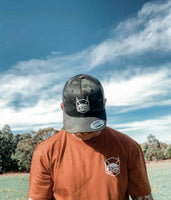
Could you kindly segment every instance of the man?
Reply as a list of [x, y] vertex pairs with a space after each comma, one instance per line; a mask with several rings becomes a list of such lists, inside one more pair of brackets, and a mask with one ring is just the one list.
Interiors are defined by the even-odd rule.
[[30, 181], [29, 198], [33, 200], [48, 200], [52, 199], [59, 200], [129, 200], [129, 195], [135, 200], [152, 200], [151, 190], [147, 175], [144, 159], [140, 146], [134, 140], [123, 134], [106, 126], [106, 118], [104, 93], [100, 82], [92, 76], [81, 74], [68, 79], [63, 90], [63, 103], [60, 104], [63, 111], [63, 116], [64, 128], [56, 134], [38, 145], [34, 152], [32, 160], [30, 176]]

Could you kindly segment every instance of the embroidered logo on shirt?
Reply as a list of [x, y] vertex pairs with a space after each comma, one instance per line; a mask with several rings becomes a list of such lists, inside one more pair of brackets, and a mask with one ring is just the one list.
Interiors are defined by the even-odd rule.
[[88, 97], [88, 95], [86, 99], [78, 99], [76, 96], [76, 108], [77, 112], [84, 113], [88, 112], [90, 109]]
[[106, 174], [108, 174], [112, 176], [117, 176], [120, 172], [120, 160], [118, 155], [118, 158], [113, 157], [109, 158], [105, 158], [105, 168]]

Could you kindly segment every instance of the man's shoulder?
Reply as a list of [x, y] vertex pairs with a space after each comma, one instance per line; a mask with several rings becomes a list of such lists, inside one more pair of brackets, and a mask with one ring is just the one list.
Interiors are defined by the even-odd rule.
[[107, 127], [106, 133], [107, 133], [106, 135], [108, 143], [112, 144], [114, 148], [121, 152], [125, 155], [129, 155], [127, 156], [132, 157], [133, 153], [135, 156], [138, 155], [138, 157], [141, 153], [141, 148], [139, 144], [133, 139], [127, 135], [121, 132], [116, 130], [109, 127]]
[[112, 137], [113, 137], [121, 139], [131, 139], [129, 136], [124, 133], [121, 132], [113, 128], [106, 126], [106, 133]]
[[60, 130], [60, 131], [55, 133], [54, 135], [50, 137], [46, 140], [45, 140], [38, 144], [35, 150], [44, 150], [46, 151], [52, 149], [56, 146], [60, 146], [58, 145], [60, 144], [62, 139], [65, 135], [65, 130]]
[[131, 145], [135, 146], [139, 145], [135, 140], [124, 133], [121, 132], [110, 127], [106, 127], [106, 133], [107, 137], [111, 137], [109, 138], [114, 140], [119, 144], [129, 145], [133, 146]]

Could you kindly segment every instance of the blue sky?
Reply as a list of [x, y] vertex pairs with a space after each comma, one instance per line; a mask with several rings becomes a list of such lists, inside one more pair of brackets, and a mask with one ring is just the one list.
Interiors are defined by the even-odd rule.
[[51, 126], [60, 129], [62, 126], [62, 111], [60, 110], [61, 94], [64, 85], [68, 78], [79, 73], [86, 73], [94, 76], [102, 82], [107, 100], [107, 104], [106, 108], [108, 117], [108, 125], [128, 135], [140, 143], [144, 142], [149, 134], [154, 134], [160, 140], [164, 142], [171, 143], [171, 52], [171, 1], [167, 0], [154, 1], [146, 0], [132, 0], [128, 1], [124, 0], [115, 1], [95, 0], [80, 1], [72, 0], [67, 2], [55, 0], [47, 1], [14, 1], [1, 1], [0, 12], [0, 125], [0, 130], [5, 124], [9, 124], [14, 133], [23, 132]]

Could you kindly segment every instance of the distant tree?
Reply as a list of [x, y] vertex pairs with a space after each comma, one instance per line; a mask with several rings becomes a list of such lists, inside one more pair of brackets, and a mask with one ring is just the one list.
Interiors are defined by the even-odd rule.
[[0, 155], [0, 174], [4, 173], [3, 172], [3, 163], [1, 153]]
[[164, 153], [166, 159], [170, 159], [171, 157], [171, 145], [168, 145], [164, 152]]
[[161, 160], [162, 159], [167, 159], [166, 155], [165, 157], [165, 152], [168, 146], [166, 143], [160, 142], [161, 151], [160, 149]]
[[147, 144], [150, 145], [158, 145], [159, 144], [159, 140], [157, 139], [155, 135], [150, 134], [147, 138]]
[[0, 173], [6, 172], [12, 170], [12, 161], [11, 157], [12, 153], [16, 150], [15, 149], [13, 145], [13, 135], [9, 125], [5, 125], [2, 129], [0, 133], [0, 148], [1, 146], [0, 151]]
[[[3, 169], [2, 162], [3, 162], [2, 159], [2, 152], [1, 148], [0, 149], [0, 175], [3, 171]], [[1, 130], [0, 132], [0, 148], [1, 146], [2, 145], [2, 141]]]
[[40, 129], [36, 132], [35, 132], [33, 136], [33, 141], [34, 139], [35, 145], [36, 145], [45, 140], [54, 135], [55, 132], [56, 134], [57, 130], [55, 129], [50, 127], [48, 128]]
[[14, 154], [12, 154], [11, 158], [15, 161], [17, 162], [18, 167], [19, 171], [24, 171], [29, 172], [31, 160], [34, 147], [34, 145], [32, 137], [30, 133], [24, 133], [20, 138], [20, 140], [17, 145], [17, 147]]
[[16, 149], [17, 147], [18, 142], [22, 139], [22, 135], [20, 134], [15, 134], [17, 135], [13, 135], [13, 148]]
[[148, 149], [148, 144], [147, 143], [143, 143], [142, 145], [141, 143], [141, 147], [144, 155], [145, 155]]
[[19, 134], [14, 135], [13, 133], [13, 138], [12, 143], [13, 153], [11, 155], [11, 159], [12, 161], [11, 166], [11, 170], [14, 171], [18, 171], [18, 165], [16, 161], [17, 160], [12, 159], [12, 155], [14, 154], [18, 144], [21, 139], [21, 135]]
[[24, 171], [29, 172], [31, 163], [32, 155], [35, 147], [41, 142], [47, 139], [53, 135], [56, 131], [54, 128], [46, 128], [44, 129], [38, 129], [40, 130], [36, 132], [26, 133], [25, 133], [22, 135], [21, 136], [14, 154], [12, 156], [13, 161], [16, 161], [18, 166], [18, 168], [20, 171]]
[[146, 160], [150, 160], [150, 161], [154, 160], [165, 159], [165, 157], [164, 153], [166, 148], [167, 148], [167, 144], [163, 143], [160, 142], [154, 135], [150, 134], [147, 138], [147, 143], [148, 147], [144, 153], [145, 157]]

